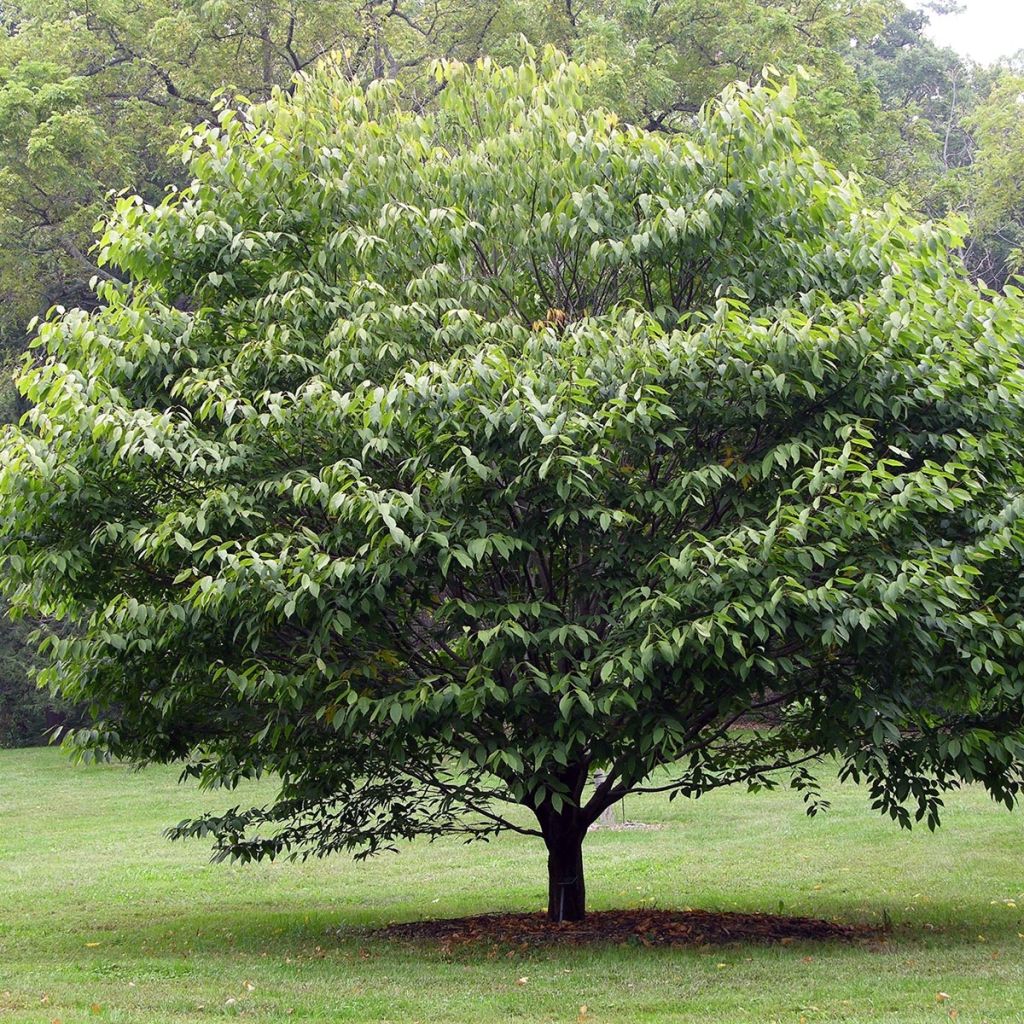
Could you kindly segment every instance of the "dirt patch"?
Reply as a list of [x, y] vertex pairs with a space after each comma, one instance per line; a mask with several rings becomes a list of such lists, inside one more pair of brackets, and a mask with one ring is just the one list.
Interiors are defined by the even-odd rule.
[[695, 946], [732, 943], [751, 943], [788, 944], [793, 942], [830, 940], [851, 941], [876, 937], [879, 929], [870, 926], [845, 924], [813, 918], [687, 910], [682, 911], [636, 909], [591, 912], [583, 922], [550, 923], [543, 913], [501, 914], [394, 924], [376, 933], [387, 938], [434, 940], [446, 945], [475, 943], [506, 946], [530, 946], [555, 943], [574, 944], [604, 943], [652, 946]]

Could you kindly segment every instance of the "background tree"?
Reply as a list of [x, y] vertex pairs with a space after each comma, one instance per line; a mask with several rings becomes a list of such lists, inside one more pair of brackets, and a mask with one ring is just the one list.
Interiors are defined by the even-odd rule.
[[1024, 85], [1024, 76], [1008, 72], [1000, 76], [988, 96], [971, 113], [969, 124], [977, 148], [967, 181], [973, 198], [972, 224], [977, 241], [979, 271], [996, 285], [1021, 269], [1024, 241]]
[[0, 746], [19, 745], [26, 742], [43, 743], [47, 731], [54, 723], [46, 718], [50, 705], [49, 695], [35, 688], [27, 670], [31, 660], [31, 649], [27, 641], [27, 628], [21, 623], [15, 623], [5, 616], [0, 621]]
[[875, 146], [871, 147], [870, 164], [865, 168], [878, 195], [889, 195], [899, 190], [921, 211], [934, 218], [950, 212], [951, 180], [957, 169], [970, 165], [974, 146], [963, 120], [976, 101], [981, 70], [949, 48], [939, 47], [927, 37], [928, 8], [909, 9], [901, 6], [894, 10], [881, 32], [857, 45], [852, 56], [861, 76], [877, 90], [881, 112]]
[[852, 3], [816, 0], [781, 3], [771, 0], [574, 0], [567, 3], [533, 3], [539, 13], [524, 20], [535, 43], [552, 42], [576, 57], [605, 60], [617, 72], [607, 78], [603, 100], [629, 122], [662, 131], [688, 131], [701, 105], [735, 79], [755, 83], [767, 64], [787, 72], [803, 67], [809, 78], [798, 103], [806, 129], [824, 151], [847, 167], [870, 163], [868, 144], [879, 107], [875, 88], [861, 80], [850, 57], [852, 40], [871, 39], [880, 32], [891, 12], [903, 6], [890, 0], [856, 0]]
[[[691, 140], [621, 126], [586, 98], [602, 86], [601, 69], [576, 66], [551, 51], [516, 68], [441, 64], [437, 107], [416, 115], [386, 83], [363, 89], [328, 67], [262, 106], [228, 110], [185, 142], [193, 184], [156, 207], [124, 199], [106, 233], [100, 258], [129, 279], [100, 284], [101, 306], [47, 320], [21, 383], [34, 408], [4, 436], [0, 485], [8, 593], [20, 613], [58, 617], [70, 630], [45, 642], [45, 680], [92, 707], [97, 723], [72, 735], [72, 746], [141, 763], [175, 761], [210, 786], [275, 772], [282, 790], [272, 803], [180, 824], [176, 835], [213, 835], [221, 855], [245, 859], [381, 849], [418, 834], [522, 832], [543, 838], [549, 852], [549, 914], [555, 921], [584, 915], [582, 839], [603, 808], [633, 791], [696, 797], [723, 785], [774, 786], [782, 772], [816, 810], [814, 765], [866, 781], [875, 807], [908, 826], [913, 815], [937, 824], [943, 790], [974, 780], [1012, 807], [1024, 780], [1021, 473], [1024, 426], [1019, 295], [981, 294], [964, 276], [949, 228], [916, 223], [896, 207], [870, 213], [857, 189], [805, 143], [793, 120], [794, 90], [731, 88], [699, 119]], [[595, 767], [608, 772], [597, 791], [584, 788]]]
[[256, 2], [176, 0], [103, 0], [83, 5], [66, 0], [18, 0], [0, 12], [0, 154], [4, 168], [0, 180], [0, 291], [0, 329], [10, 345], [19, 346], [27, 321], [53, 303], [80, 304], [90, 302], [89, 279], [99, 271], [92, 256], [93, 227], [110, 191], [128, 189], [157, 202], [168, 184], [182, 184], [180, 163], [167, 156], [184, 125], [196, 124], [214, 116], [213, 93], [228, 88], [259, 99], [334, 48], [346, 54], [346, 70], [361, 80], [404, 74], [413, 87], [431, 59], [440, 56], [476, 58], [494, 25], [506, 31], [501, 6], [442, 0], [428, 12], [391, 0], [355, 4], [347, 0], [260, 0]]

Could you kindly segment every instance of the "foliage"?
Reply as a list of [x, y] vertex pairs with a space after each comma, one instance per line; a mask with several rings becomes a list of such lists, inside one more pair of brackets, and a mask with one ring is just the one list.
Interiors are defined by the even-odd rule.
[[702, 104], [734, 80], [756, 81], [767, 64], [791, 72], [804, 67], [810, 78], [799, 106], [802, 120], [820, 146], [844, 165], [864, 162], [877, 106], [874, 90], [864, 88], [849, 57], [851, 40], [874, 38], [897, 5], [890, 0], [801, 0], [785, 5], [763, 0], [668, 0], [664, 2], [609, 0], [592, 3], [573, 0], [541, 6], [548, 16], [532, 20], [534, 43], [551, 42], [580, 58], [605, 60], [613, 70], [603, 88], [604, 103], [628, 121], [656, 130], [686, 130]]
[[[428, 6], [396, 0], [260, 0], [252, 4], [232, 0], [104, 0], [84, 6], [67, 0], [17, 0], [0, 13], [0, 347], [21, 349], [26, 322], [53, 303], [91, 305], [89, 279], [99, 271], [92, 254], [93, 225], [111, 191], [132, 191], [155, 203], [168, 185], [184, 185], [181, 168], [166, 152], [182, 126], [212, 118], [211, 94], [224, 89], [260, 99], [333, 49], [341, 53], [345, 72], [363, 82], [400, 75], [406, 83], [406, 102], [417, 108], [432, 102], [436, 89], [426, 70], [434, 57], [472, 59], [486, 51], [505, 64], [518, 61], [518, 37], [524, 29], [536, 45], [553, 42], [584, 60], [603, 59], [609, 69], [596, 90], [603, 104], [629, 122], [666, 131], [690, 131], [698, 108], [734, 78], [754, 82], [767, 64], [788, 72], [802, 66], [809, 77], [798, 102], [800, 118], [815, 145], [842, 168], [864, 173], [873, 197], [901, 190], [929, 215], [971, 209], [972, 187], [956, 170], [969, 164], [973, 144], [964, 119], [987, 90], [989, 76], [929, 42], [922, 31], [927, 15], [896, 0], [803, 0], [782, 6], [772, 0], [506, 0], [484, 6], [464, 0], [439, 0]], [[993, 234], [991, 244], [971, 238], [971, 265], [991, 281], [1001, 284], [1006, 246]]]
[[[816, 810], [811, 764], [835, 752], [845, 775], [868, 780], [876, 807], [908, 826], [913, 814], [935, 826], [944, 789], [974, 779], [1011, 807], [1022, 783], [1021, 441], [1020, 297], [979, 294], [948, 252], [957, 240], [948, 227], [917, 224], [896, 207], [867, 214], [858, 190], [805, 145], [792, 118], [793, 88], [731, 88], [702, 116], [692, 141], [626, 128], [582, 100], [593, 74], [551, 52], [516, 69], [440, 64], [437, 110], [416, 115], [382, 82], [365, 89], [327, 68], [261, 106], [227, 110], [184, 143], [194, 183], [156, 207], [120, 200], [100, 254], [134, 283], [102, 283], [102, 306], [48, 319], [20, 384], [33, 406], [23, 428], [6, 431], [0, 482], [8, 592], [17, 611], [67, 620], [74, 630], [47, 640], [45, 678], [71, 699], [91, 702], [100, 722], [74, 735], [77, 747], [145, 762], [178, 760], [209, 785], [277, 771], [283, 790], [271, 805], [182, 823], [177, 834], [213, 834], [222, 854], [245, 859], [350, 848], [370, 852], [419, 833], [485, 836], [505, 827], [543, 836], [551, 856], [551, 914], [582, 915], [581, 838], [603, 807], [644, 785], [659, 766], [676, 766], [659, 790], [693, 797], [722, 785], [770, 786], [785, 768]], [[510, 821], [505, 805], [530, 807], [540, 830]], [[582, 786], [595, 766], [609, 778], [585, 803]], [[765, 728], [733, 729], [767, 707], [778, 713]]]
[[[255, 4], [226, 0], [93, 0], [85, 5], [64, 0], [16, 0], [0, 12], [0, 422], [13, 422], [25, 408], [10, 385], [10, 367], [25, 346], [25, 324], [53, 304], [90, 307], [94, 301], [89, 279], [106, 273], [94, 259], [95, 222], [107, 207], [107, 193], [131, 190], [157, 203], [168, 184], [183, 184], [182, 165], [167, 154], [183, 126], [214, 117], [213, 92], [230, 88], [258, 98], [333, 48], [346, 54], [346, 72], [364, 79], [400, 72], [420, 88], [410, 90], [410, 101], [421, 102], [437, 87], [424, 75], [428, 59], [440, 54], [475, 57], [492, 34], [511, 32], [509, 18], [502, 4], [481, 5], [462, 0], [441, 0], [429, 9], [395, 0], [355, 4], [344, 0], [260, 0]], [[27, 678], [28, 662], [13, 634], [0, 633], [0, 658], [5, 666], [7, 721], [39, 722], [42, 697]], [[36, 735], [34, 726], [8, 731], [8, 742]], [[64, 713], [53, 705], [50, 717]]]
[[476, 57], [490, 31], [506, 27], [501, 4], [485, 7], [462, 0], [440, 0], [431, 12], [393, 0], [354, 4], [351, 0], [205, 0], [101, 0], [84, 6], [71, 0], [19, 0], [0, 11], [0, 294], [0, 333], [10, 346], [19, 344], [26, 321], [53, 303], [89, 303], [88, 280], [99, 271], [90, 253], [95, 219], [106, 207], [106, 193], [129, 189], [157, 202], [168, 184], [181, 184], [179, 168], [166, 153], [182, 127], [212, 117], [211, 93], [230, 88], [258, 98], [334, 48], [347, 54], [346, 72], [365, 79], [402, 73], [415, 82], [431, 58], [441, 55]]
[[82, 725], [86, 720], [84, 709], [62, 699], [48, 689], [37, 686], [33, 673], [35, 659], [30, 626], [23, 621], [13, 621], [5, 614], [0, 617], [0, 749], [44, 744], [60, 731]]
[[181, 127], [213, 117], [212, 93], [223, 88], [261, 99], [333, 50], [341, 53], [345, 72], [363, 82], [400, 75], [406, 83], [406, 103], [418, 107], [431, 102], [436, 89], [426, 72], [432, 58], [470, 60], [485, 52], [506, 63], [519, 61], [518, 38], [524, 29], [536, 45], [554, 42], [586, 59], [603, 59], [610, 69], [599, 89], [603, 102], [627, 120], [670, 131], [689, 130], [698, 107], [735, 78], [754, 81], [767, 63], [789, 71], [803, 65], [811, 79], [801, 103], [801, 117], [820, 148], [844, 167], [875, 168], [882, 129], [877, 91], [850, 60], [850, 41], [873, 39], [899, 4], [894, 0], [805, 0], [783, 7], [770, 0], [589, 0], [505, 0], [484, 6], [465, 0], [439, 0], [428, 6], [395, 0], [259, 0], [254, 4], [231, 0], [104, 0], [83, 6], [68, 0], [19, 0], [0, 11], [0, 154], [4, 166], [0, 187], [0, 340], [20, 348], [25, 323], [52, 303], [89, 305], [88, 281], [98, 270], [91, 255], [92, 227], [110, 191], [129, 190], [157, 202], [168, 184], [183, 184], [180, 168], [165, 153]]
[[945, 207], [930, 205], [942, 191], [941, 177], [950, 171], [970, 164], [973, 145], [961, 118], [974, 103], [979, 70], [951, 49], [939, 47], [925, 35], [928, 18], [924, 9], [898, 9], [878, 35], [856, 48], [855, 57], [861, 75], [876, 86], [887, 122], [872, 171], [889, 190], [899, 188], [916, 204], [934, 215], [946, 212]]
[[[1005, 72], [996, 68], [982, 68], [931, 42], [924, 33], [927, 22], [927, 10], [899, 10], [879, 36], [857, 51], [860, 73], [876, 86], [884, 113], [874, 133], [870, 174], [880, 195], [897, 188], [928, 216], [940, 216], [956, 211], [968, 219], [970, 229], [962, 254], [971, 274], [1001, 288], [1015, 268], [1013, 253], [1021, 235], [1012, 210], [992, 199], [1000, 192], [996, 167], [1002, 136], [985, 131], [995, 115], [1013, 119], [1012, 86], [995, 87]], [[1002, 180], [1009, 185], [1019, 164], [1005, 163]]]
[[1000, 77], [986, 99], [972, 112], [971, 123], [977, 147], [970, 183], [974, 193], [976, 206], [975, 222], [978, 232], [993, 239], [1001, 251], [1002, 261], [1014, 272], [1021, 270], [1024, 247], [1024, 81], [1024, 77], [1007, 72]]

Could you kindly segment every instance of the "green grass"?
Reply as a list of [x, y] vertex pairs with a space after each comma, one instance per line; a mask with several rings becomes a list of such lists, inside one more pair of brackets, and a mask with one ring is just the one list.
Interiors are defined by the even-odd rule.
[[659, 831], [592, 833], [585, 847], [592, 908], [646, 905], [810, 914], [856, 922], [894, 921], [891, 936], [875, 944], [655, 950], [635, 946], [543, 950], [512, 956], [383, 941], [369, 929], [395, 920], [541, 907], [544, 897], [543, 850], [516, 835], [469, 847], [454, 841], [422, 843], [362, 864], [347, 860], [250, 866], [212, 865], [203, 844], [170, 844], [161, 837], [163, 827], [226, 798], [177, 786], [171, 769], [132, 774], [117, 765], [74, 769], [54, 750], [0, 751], [0, 1022], [196, 1022], [237, 1016], [249, 1021], [430, 1022], [576, 1022], [585, 1003], [588, 1022], [949, 1022], [1024, 1022], [1024, 823], [973, 790], [951, 796], [943, 830], [905, 833], [869, 812], [863, 791], [834, 786], [832, 812], [809, 821], [793, 794], [725, 792], [694, 802], [632, 799], [628, 817], [664, 825]]

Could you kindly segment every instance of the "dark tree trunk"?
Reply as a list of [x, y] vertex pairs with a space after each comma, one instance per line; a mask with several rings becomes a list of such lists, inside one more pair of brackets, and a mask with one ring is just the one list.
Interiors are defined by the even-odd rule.
[[548, 851], [548, 918], [553, 922], [583, 920], [585, 915], [585, 890], [582, 847], [585, 831], [575, 827], [559, 828], [551, 828], [545, 838]]

